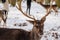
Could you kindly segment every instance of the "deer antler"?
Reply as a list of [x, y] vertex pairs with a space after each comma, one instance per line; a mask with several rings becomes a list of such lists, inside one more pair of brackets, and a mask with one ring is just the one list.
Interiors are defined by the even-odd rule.
[[[21, 8], [21, 2], [23, 1], [21, 0], [20, 2], [17, 3], [18, 7], [16, 6], [18, 10], [20, 10], [24, 16], [28, 17], [29, 18], [34, 20], [37, 20], [34, 18], [34, 16], [32, 17], [30, 15], [27, 15], [27, 13], [24, 13]], [[18, 8], [19, 7], [19, 8]]]
[[48, 10], [46, 15], [42, 17], [40, 21], [41, 21], [41, 25], [42, 24], [45, 22], [46, 18], [50, 13], [51, 7], [52, 9], [52, 4], [50, 4], [50, 6], [49, 10]]
[[[52, 2], [50, 3], [50, 7], [47, 13], [44, 17], [48, 16], [50, 13], [50, 11], [52, 7]], [[52, 1], [52, 0], [51, 0], [51, 1]]]

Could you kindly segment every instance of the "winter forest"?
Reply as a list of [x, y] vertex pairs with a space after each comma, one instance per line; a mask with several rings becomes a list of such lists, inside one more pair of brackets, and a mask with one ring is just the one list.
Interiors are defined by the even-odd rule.
[[60, 0], [0, 0], [0, 40], [60, 40]]

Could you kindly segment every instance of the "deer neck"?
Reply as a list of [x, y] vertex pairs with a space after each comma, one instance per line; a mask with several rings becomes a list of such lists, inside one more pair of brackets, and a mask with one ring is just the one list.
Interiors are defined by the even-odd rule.
[[34, 27], [33, 28], [31, 34], [32, 39], [30, 40], [39, 40], [40, 39], [38, 33], [36, 29], [38, 28]]
[[33, 39], [31, 40], [39, 40], [40, 38], [39, 30], [36, 26], [36, 22], [35, 24], [34, 22], [32, 32], [31, 31], [31, 36]]

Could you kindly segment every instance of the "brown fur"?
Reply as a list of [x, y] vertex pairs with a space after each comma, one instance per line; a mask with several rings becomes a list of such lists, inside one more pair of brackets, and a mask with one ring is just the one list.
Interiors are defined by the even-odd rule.
[[[4, 20], [3, 16], [4, 18], [3, 13], [3, 12], [4, 11], [0, 10], [0, 17], [3, 21]], [[1, 23], [1, 19], [0, 21]]]
[[10, 29], [4, 28], [0, 28], [0, 40], [30, 40], [30, 35], [28, 34], [31, 34], [27, 31], [20, 29]]

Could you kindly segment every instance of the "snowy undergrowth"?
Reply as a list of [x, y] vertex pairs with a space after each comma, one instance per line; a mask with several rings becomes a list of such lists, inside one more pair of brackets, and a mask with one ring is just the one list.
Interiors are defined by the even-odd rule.
[[[41, 40], [56, 40], [60, 40], [60, 31], [59, 33], [60, 29], [60, 13], [59, 11], [58, 15], [56, 15], [55, 17], [54, 12], [50, 12], [52, 13], [50, 15], [46, 17], [46, 20], [44, 24], [44, 34]], [[21, 29], [19, 28], [29, 31], [31, 31], [33, 27], [34, 26], [25, 20], [30, 20], [30, 19], [26, 17], [15, 7], [9, 7], [9, 10], [7, 22], [7, 28], [12, 28]], [[36, 19], [40, 20], [46, 13], [46, 10], [40, 5], [34, 2], [32, 2], [31, 11], [31, 15], [34, 15]], [[22, 3], [22, 9], [25, 13], [26, 9], [26, 3]], [[21, 22], [21, 24], [26, 23], [28, 25], [26, 26], [18, 26]], [[14, 24], [19, 24], [16, 26], [14, 26]], [[56, 38], [57, 38], [58, 39], [56, 39]]]

